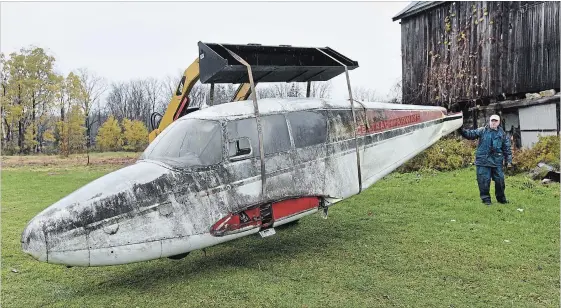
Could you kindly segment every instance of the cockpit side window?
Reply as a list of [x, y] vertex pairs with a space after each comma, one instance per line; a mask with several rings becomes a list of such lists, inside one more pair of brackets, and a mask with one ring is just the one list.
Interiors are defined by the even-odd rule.
[[171, 125], [159, 136], [153, 142], [145, 151], [140, 159], [149, 159], [163, 162], [178, 167], [201, 166], [207, 166], [216, 164], [222, 161], [222, 132], [220, 122], [216, 121], [193, 119], [177, 120]]

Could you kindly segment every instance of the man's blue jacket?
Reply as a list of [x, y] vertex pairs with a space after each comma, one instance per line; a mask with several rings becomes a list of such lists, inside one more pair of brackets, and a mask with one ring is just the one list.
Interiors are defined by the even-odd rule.
[[494, 167], [502, 167], [504, 161], [508, 164], [512, 163], [512, 153], [510, 140], [500, 125], [497, 130], [493, 130], [487, 125], [473, 130], [466, 130], [462, 128], [460, 130], [461, 135], [467, 139], [474, 140], [479, 138], [479, 142], [476, 153], [475, 165], [479, 166]]

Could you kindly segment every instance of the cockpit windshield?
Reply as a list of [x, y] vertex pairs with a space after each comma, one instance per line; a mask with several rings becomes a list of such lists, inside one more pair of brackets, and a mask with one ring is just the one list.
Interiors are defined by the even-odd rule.
[[150, 144], [139, 159], [148, 159], [162, 162], [175, 167], [204, 166], [208, 166], [218, 163], [222, 160], [222, 133], [220, 123], [216, 121], [193, 119], [182, 119], [174, 122], [160, 135]]

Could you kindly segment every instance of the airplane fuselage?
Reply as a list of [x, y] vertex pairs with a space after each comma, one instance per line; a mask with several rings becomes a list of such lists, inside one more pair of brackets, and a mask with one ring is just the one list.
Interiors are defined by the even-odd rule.
[[[316, 212], [321, 208], [359, 193], [446, 135], [462, 125], [462, 115], [447, 115], [444, 108], [437, 107], [363, 102], [354, 104], [354, 117], [349, 100], [293, 99], [260, 99], [259, 104], [259, 124], [255, 117], [251, 101], [222, 104], [191, 113], [174, 122], [153, 141], [136, 163], [108, 174], [79, 189], [41, 212], [29, 223], [22, 235], [22, 249], [40, 261], [75, 266], [97, 266], [121, 264], [175, 256], [271, 228]], [[260, 153], [258, 126], [261, 127], [264, 154]]]

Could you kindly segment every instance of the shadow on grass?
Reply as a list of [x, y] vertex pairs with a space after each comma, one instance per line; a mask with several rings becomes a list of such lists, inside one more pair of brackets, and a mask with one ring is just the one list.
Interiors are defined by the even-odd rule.
[[[277, 235], [262, 239], [256, 234], [208, 248], [206, 257], [202, 251], [194, 251], [184, 259], [178, 260], [161, 259], [129, 265], [123, 270], [118, 268], [112, 273], [112, 277], [94, 286], [92, 280], [88, 279], [83, 280], [83, 284], [75, 289], [78, 296], [114, 293], [118, 294], [124, 291], [139, 291], [144, 292], [154, 288], [163, 288], [166, 284], [187, 283], [196, 283], [206, 279], [212, 280], [214, 276], [232, 275], [232, 270], [236, 271], [244, 269], [256, 275], [276, 264], [283, 263], [305, 255], [310, 258], [317, 258], [328, 259], [331, 252], [339, 247], [352, 246], [352, 242], [356, 240], [356, 233], [348, 231], [360, 227], [350, 222], [340, 219], [331, 222], [315, 221], [311, 219], [307, 219], [294, 225], [276, 227]], [[89, 273], [95, 275], [95, 271], [105, 271], [105, 268], [97, 268]], [[377, 228], [372, 224], [369, 228]]]

